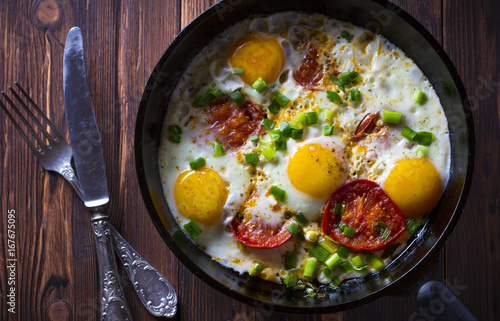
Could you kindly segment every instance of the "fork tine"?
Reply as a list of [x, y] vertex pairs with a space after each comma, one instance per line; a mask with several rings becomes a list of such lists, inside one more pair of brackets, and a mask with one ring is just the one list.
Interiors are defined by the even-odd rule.
[[28, 145], [34, 154], [38, 157], [39, 157], [40, 153], [38, 149], [35, 146], [28, 138], [22, 129], [17, 122], [13, 117], [4, 104], [0, 101], [0, 107], [2, 108], [16, 128]]
[[48, 118], [45, 114], [37, 105], [26, 92], [20, 85], [17, 81], [15, 84], [23, 95], [25, 96], [28, 101], [42, 118], [49, 126], [56, 137], [61, 140], [65, 140], [65, 139], [55, 126]]
[[6, 94], [2, 90], [2, 94], [11, 107], [17, 114], [21, 119], [27, 128], [40, 145], [41, 149], [42, 148], [47, 145], [42, 141], [23, 115], [20, 112], [15, 105]]
[[[21, 105], [27, 113], [36, 124], [42, 132], [44, 135], [49, 141], [52, 145], [54, 143], [54, 139], [46, 130], [33, 113], [24, 102], [18, 94], [14, 91], [12, 87], [8, 86], [11, 92]], [[33, 103], [34, 107], [35, 106], [37, 105]], [[38, 109], [38, 108], [39, 107], [35, 108]]]

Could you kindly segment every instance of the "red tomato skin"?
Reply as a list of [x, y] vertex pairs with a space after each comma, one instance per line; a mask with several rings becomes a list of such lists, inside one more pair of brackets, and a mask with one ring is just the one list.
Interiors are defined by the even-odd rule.
[[315, 48], [310, 44], [308, 53], [306, 55], [303, 59], [301, 66], [297, 70], [293, 72], [293, 76], [296, 81], [305, 88], [311, 90], [322, 90], [317, 86], [319, 86], [324, 74], [323, 67], [318, 61], [318, 54]]
[[[325, 234], [331, 237], [342, 245], [354, 251], [360, 251], [364, 250], [374, 252], [382, 250], [401, 235], [405, 229], [404, 222], [401, 212], [396, 205], [379, 185], [373, 181], [361, 179], [349, 182], [345, 184], [332, 194], [327, 204], [323, 218], [322, 227]], [[381, 244], [376, 245], [366, 244], [354, 244], [356, 239], [362, 236], [357, 229], [353, 239], [344, 236], [337, 226], [342, 216], [336, 215], [333, 210], [335, 203], [342, 203], [343, 200], [348, 199], [353, 196], [370, 197], [369, 202], [374, 198], [379, 200], [378, 205], [382, 201], [382, 205], [389, 207], [391, 213], [390, 221], [385, 223], [390, 223], [391, 229], [391, 238], [387, 240], [383, 240], [379, 235], [375, 236], [375, 232], [372, 230], [374, 238], [378, 238]], [[370, 212], [363, 218], [368, 220], [372, 218], [367, 215], [372, 213]], [[346, 203], [346, 211], [348, 211], [349, 203]]]
[[230, 224], [231, 229], [236, 239], [245, 245], [258, 248], [273, 248], [279, 246], [287, 241], [291, 236], [290, 232], [286, 228], [290, 224], [290, 220], [280, 225], [278, 229], [267, 229], [264, 225], [264, 229], [261, 220], [256, 224], [249, 221], [244, 222], [234, 217]]

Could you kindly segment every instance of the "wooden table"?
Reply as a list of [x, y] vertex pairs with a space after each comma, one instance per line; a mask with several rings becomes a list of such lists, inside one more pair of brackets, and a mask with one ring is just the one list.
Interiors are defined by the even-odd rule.
[[[76, 25], [82, 28], [85, 42], [87, 69], [97, 120], [101, 127], [111, 199], [110, 210], [111, 222], [136, 249], [171, 282], [179, 296], [178, 320], [366, 320], [429, 320], [409, 296], [384, 297], [357, 309], [329, 315], [292, 316], [255, 308], [236, 301], [212, 289], [196, 277], [176, 259], [159, 236], [149, 218], [141, 198], [135, 172], [133, 145], [136, 112], [145, 82], [162, 53], [182, 28], [216, 1], [210, 0], [117, 1], [3, 0], [0, 4], [0, 89], [5, 90], [16, 81], [29, 88], [34, 99], [67, 137], [67, 130], [64, 115], [62, 69], [64, 42], [69, 29]], [[88, 213], [70, 186], [59, 177], [44, 171], [3, 113], [0, 117], [1, 182], [0, 259], [0, 319], [5, 320], [97, 320], [99, 309], [97, 267]], [[500, 320], [500, 277], [499, 154], [500, 44], [500, 2], [493, 0], [428, 0], [410, 1], [396, 0], [397, 4], [416, 18], [437, 38], [451, 58], [463, 79], [473, 106], [477, 150], [474, 180], [466, 208], [458, 224], [444, 246], [438, 262], [438, 278], [458, 286], [459, 298], [479, 320]], [[16, 264], [15, 269], [15, 315], [8, 312], [10, 271], [6, 259], [8, 252], [8, 213], [15, 213]], [[129, 305], [135, 320], [152, 320], [136, 296], [129, 281], [125, 281], [124, 285]]]

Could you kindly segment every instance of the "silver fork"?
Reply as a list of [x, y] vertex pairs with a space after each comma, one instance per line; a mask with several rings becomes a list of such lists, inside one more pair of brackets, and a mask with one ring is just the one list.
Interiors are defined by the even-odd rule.
[[[35, 130], [9, 97], [2, 90], [2, 95], [40, 146], [38, 149], [29, 138], [0, 99], [0, 106], [4, 111], [40, 162], [45, 170], [56, 172], [63, 176], [70, 184], [81, 199], [83, 200], [79, 182], [71, 165], [72, 155], [72, 149], [57, 129], [21, 86], [15, 81], [16, 87], [26, 99], [27, 105], [17, 92], [11, 87], [8, 88], [19, 104], [23, 108], [30, 119], [36, 124], [48, 143], [45, 143], [43, 138], [38, 135]], [[173, 288], [165, 278], [159, 273], [132, 248], [115, 229], [111, 226], [114, 242], [114, 247], [135, 290], [143, 304], [150, 313], [156, 316], [173, 317], [176, 312], [177, 297]], [[30, 105], [50, 128], [53, 135], [49, 134], [46, 129], [28, 106]]]

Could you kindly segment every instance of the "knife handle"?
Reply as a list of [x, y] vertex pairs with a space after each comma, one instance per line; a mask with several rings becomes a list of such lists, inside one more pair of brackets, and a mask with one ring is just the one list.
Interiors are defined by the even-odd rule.
[[98, 258], [100, 282], [101, 314], [100, 321], [127, 321], [133, 321], [122, 290], [116, 264], [116, 260], [114, 254], [110, 229], [108, 221], [108, 217], [104, 211], [101, 210], [94, 213], [92, 217], [92, 225], [95, 238], [96, 253]]

